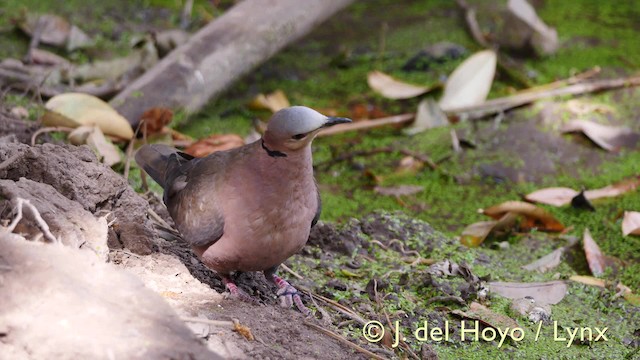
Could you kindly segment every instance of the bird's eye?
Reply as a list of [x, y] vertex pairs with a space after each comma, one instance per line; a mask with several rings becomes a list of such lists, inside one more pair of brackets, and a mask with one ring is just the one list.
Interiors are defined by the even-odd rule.
[[308, 135], [306, 134], [298, 134], [293, 136], [292, 135], [292, 139], [298, 140], [302, 139]]

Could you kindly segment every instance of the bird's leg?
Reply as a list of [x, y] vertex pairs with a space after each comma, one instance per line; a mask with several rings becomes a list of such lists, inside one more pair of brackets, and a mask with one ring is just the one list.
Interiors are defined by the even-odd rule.
[[280, 297], [282, 307], [288, 308], [295, 304], [299, 311], [303, 313], [306, 316], [312, 313], [303, 303], [300, 296], [298, 290], [285, 280], [273, 273], [271, 276], [272, 281], [277, 285], [279, 289], [276, 294]]
[[251, 303], [257, 303], [257, 301], [252, 297], [239, 288], [237, 286], [233, 281], [230, 276], [222, 276], [222, 280], [225, 287], [229, 292], [233, 296], [243, 301]]

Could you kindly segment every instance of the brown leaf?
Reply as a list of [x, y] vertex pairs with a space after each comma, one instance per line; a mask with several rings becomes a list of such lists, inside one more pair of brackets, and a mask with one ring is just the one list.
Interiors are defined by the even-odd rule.
[[623, 236], [632, 235], [640, 235], [640, 212], [630, 211], [625, 211], [623, 220], [622, 225]]
[[487, 236], [494, 231], [506, 230], [512, 227], [515, 222], [517, 215], [513, 213], [506, 213], [497, 221], [477, 222], [466, 227], [461, 234], [460, 240], [462, 244], [468, 247], [476, 247], [483, 243]]
[[617, 259], [610, 257], [604, 255], [595, 241], [592, 237], [589, 230], [586, 228], [583, 237], [583, 244], [586, 257], [589, 267], [592, 273], [596, 277], [600, 276], [605, 273], [606, 268], [610, 267], [616, 269], [616, 261]]
[[[525, 196], [525, 200], [532, 202], [541, 203], [556, 206], [563, 206], [571, 203], [574, 198], [581, 193], [570, 188], [558, 187], [551, 188], [546, 188], [535, 191]], [[615, 197], [636, 190], [640, 184], [640, 175], [602, 188], [598, 189], [584, 191], [584, 197], [588, 200], [594, 200], [607, 197]]]
[[462, 244], [468, 247], [476, 247], [483, 243], [486, 238], [491, 232], [497, 223], [497, 221], [485, 221], [483, 222], [477, 222], [467, 226], [462, 232], [460, 240]]
[[525, 196], [526, 201], [546, 204], [554, 206], [563, 206], [569, 204], [574, 197], [579, 193], [574, 190], [569, 188], [557, 187], [551, 188], [546, 188], [535, 191]]
[[467, 311], [453, 310], [452, 313], [462, 317], [478, 320], [486, 325], [503, 331], [508, 328], [510, 329], [519, 328], [518, 323], [513, 319], [507, 316], [494, 312], [485, 306], [473, 301]]
[[480, 211], [494, 219], [498, 219], [506, 213], [510, 212], [524, 216], [526, 221], [522, 226], [526, 229], [536, 227], [543, 231], [562, 232], [565, 227], [561, 223], [545, 210], [529, 203], [518, 201], [508, 201], [501, 204]]
[[281, 90], [277, 90], [273, 92], [268, 94], [259, 94], [249, 103], [249, 107], [254, 109], [263, 110], [269, 110], [275, 113], [276, 112], [284, 108], [290, 107], [290, 103], [285, 93]]
[[173, 118], [173, 113], [170, 109], [166, 108], [159, 107], [155, 107], [147, 110], [142, 115], [140, 120], [143, 121], [141, 126], [141, 130], [143, 134], [148, 135], [160, 132], [163, 128], [171, 122]]
[[634, 147], [637, 143], [640, 135], [632, 132], [629, 128], [609, 126], [586, 120], [573, 120], [561, 129], [562, 132], [581, 132], [596, 144], [607, 151], [616, 151], [623, 147]]
[[392, 99], [406, 99], [416, 97], [429, 91], [433, 88], [429, 87], [419, 86], [406, 83], [398, 80], [380, 71], [373, 71], [368, 74], [367, 82], [370, 88], [387, 98]]
[[539, 305], [556, 304], [562, 300], [567, 293], [567, 284], [563, 281], [552, 281], [548, 282], [521, 283], [501, 282], [490, 282], [487, 284], [489, 290], [509, 299], [518, 299], [526, 297], [532, 297]]
[[640, 296], [632, 292], [630, 288], [623, 284], [618, 282], [610, 282], [602, 279], [598, 279], [594, 277], [590, 276], [574, 275], [569, 278], [569, 280], [591, 286], [596, 286], [602, 288], [609, 288], [615, 286], [616, 291], [620, 294], [622, 294], [623, 298], [632, 304], [636, 306], [640, 306]]
[[195, 157], [203, 157], [217, 151], [223, 151], [242, 146], [244, 143], [243, 139], [239, 136], [235, 134], [215, 134], [203, 139], [201, 139], [185, 149], [185, 153], [189, 154]]
[[397, 186], [390, 187], [376, 186], [373, 191], [382, 195], [400, 197], [398, 196], [412, 195], [423, 191], [425, 187], [414, 185], [401, 185]]
[[[354, 103], [349, 105], [350, 117], [352, 119], [355, 121], [359, 120], [372, 119], [382, 118], [388, 116], [388, 114], [375, 104], [365, 103]], [[331, 115], [331, 114], [325, 111], [318, 111], [328, 116], [337, 116], [337, 114], [334, 110], [335, 115]]]
[[585, 197], [590, 200], [593, 200], [606, 197], [615, 197], [624, 194], [628, 192], [635, 191], [640, 185], [640, 175], [632, 178], [624, 180], [614, 184], [598, 189], [585, 191]]

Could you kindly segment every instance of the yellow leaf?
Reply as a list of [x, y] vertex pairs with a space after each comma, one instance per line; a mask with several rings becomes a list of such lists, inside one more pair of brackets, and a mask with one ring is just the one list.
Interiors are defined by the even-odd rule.
[[131, 126], [126, 119], [122, 116], [107, 103], [100, 99], [91, 95], [80, 93], [66, 93], [52, 97], [45, 105], [47, 111], [42, 119], [43, 123], [48, 126], [54, 126], [77, 127], [81, 125], [95, 125], [99, 127], [104, 134], [110, 135], [124, 139], [131, 139], [134, 134]]
[[367, 82], [370, 88], [387, 98], [392, 99], [406, 99], [415, 97], [425, 93], [432, 89], [431, 87], [417, 86], [400, 81], [380, 71], [373, 71], [368, 74]]

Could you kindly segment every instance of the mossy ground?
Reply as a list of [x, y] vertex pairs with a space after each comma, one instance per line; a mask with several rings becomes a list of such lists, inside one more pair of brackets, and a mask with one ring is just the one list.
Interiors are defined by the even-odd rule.
[[[385, 128], [318, 139], [314, 143], [316, 172], [324, 204], [323, 220], [341, 222], [381, 209], [402, 211], [428, 222], [448, 236], [457, 236], [466, 225], [487, 219], [475, 210], [519, 198], [525, 193], [547, 186], [595, 189], [640, 174], [640, 153], [629, 149], [604, 159], [596, 168], [586, 162], [541, 178], [537, 183], [496, 181], [478, 175], [473, 169], [480, 165], [498, 162], [515, 167], [524, 165], [515, 154], [489, 152], [486, 141], [460, 155], [452, 154], [449, 128], [434, 129], [409, 138], [398, 129]], [[414, 111], [419, 100], [390, 101], [375, 94], [367, 86], [366, 73], [378, 69], [416, 84], [433, 84], [453, 70], [461, 60], [435, 65], [429, 72], [401, 72], [400, 67], [421, 48], [436, 41], [451, 41], [464, 46], [471, 52], [479, 49], [468, 35], [453, 1], [410, 1], [375, 0], [359, 2], [264, 64], [196, 115], [179, 115], [174, 125], [184, 132], [197, 137], [214, 132], [248, 134], [254, 117], [267, 118], [268, 114], [249, 110], [246, 104], [254, 95], [282, 89], [292, 102], [348, 116], [352, 104], [372, 105], [390, 114]], [[639, 21], [640, 7], [637, 1], [622, 2], [546, 0], [539, 9], [540, 16], [558, 31], [562, 45], [557, 54], [544, 58], [522, 60], [524, 69], [536, 76], [529, 79], [532, 84], [543, 84], [601, 65], [604, 76], [611, 77], [634, 73], [640, 66]], [[0, 6], [0, 57], [22, 57], [28, 44], [23, 35], [12, 30], [10, 20], [27, 11], [56, 12], [98, 38], [97, 50], [70, 54], [73, 61], [87, 61], [103, 55], [116, 56], [129, 50], [128, 40], [139, 31], [176, 26], [181, 2], [168, 0], [91, 2], [72, 0], [61, 5], [55, 2], [6, 0]], [[610, 326], [610, 341], [566, 348], [547, 331], [539, 342], [525, 341], [504, 351], [490, 343], [434, 344], [441, 358], [633, 358], [639, 350], [625, 345], [626, 337], [640, 327], [638, 312], [628, 310], [631, 305], [611, 299], [611, 292], [572, 283], [568, 296], [553, 308], [553, 317], [567, 326]], [[559, 246], [558, 238], [545, 233], [510, 235], [508, 250], [493, 249], [494, 238], [475, 249], [461, 250], [459, 246], [448, 246], [421, 255], [426, 258], [467, 261], [478, 275], [491, 275], [495, 281], [546, 281], [555, 277], [589, 273], [580, 250], [549, 274], [528, 273], [519, 268]], [[574, 227], [568, 233], [580, 237], [587, 227], [604, 252], [627, 262], [618, 274], [608, 276], [640, 292], [640, 238], [621, 236], [620, 223], [623, 210], [640, 210], [640, 197], [637, 192], [596, 202], [594, 212], [545, 207], [565, 225]], [[443, 161], [436, 172], [428, 168], [412, 173], [399, 174], [394, 170], [403, 155], [393, 152], [361, 157], [324, 167], [336, 154], [388, 146], [401, 147]], [[640, 91], [628, 90], [591, 96], [587, 99], [608, 104], [616, 110], [613, 120], [639, 130], [638, 103]], [[412, 184], [425, 187], [423, 192], [399, 199], [374, 193], [372, 175], [382, 178], [381, 186]], [[378, 276], [403, 263], [396, 252], [379, 252], [375, 262], [368, 263], [357, 273]], [[401, 311], [432, 310], [434, 305], [426, 305], [427, 291], [411, 287], [398, 295]], [[499, 129], [537, 117], [541, 108], [533, 106], [507, 114]], [[510, 78], [499, 73], [491, 97], [501, 96], [517, 88]], [[296, 270], [320, 283], [326, 282], [326, 275], [294, 259]], [[473, 134], [494, 125], [490, 122], [454, 124], [451, 128]], [[216, 13], [206, 1], [196, 1], [197, 17]], [[355, 284], [366, 280], [338, 273], [336, 277]], [[495, 299], [492, 310], [507, 312], [507, 304]], [[335, 298], [349, 298], [354, 294], [336, 291]], [[536, 125], [555, 136], [556, 128]], [[346, 257], [335, 259], [337, 265], [350, 259]], [[489, 263], [475, 261], [480, 257], [488, 257]], [[356, 338], [360, 329], [353, 327], [351, 334]], [[398, 310], [398, 304], [388, 304], [390, 310]], [[464, 177], [462, 186], [454, 177]]]

